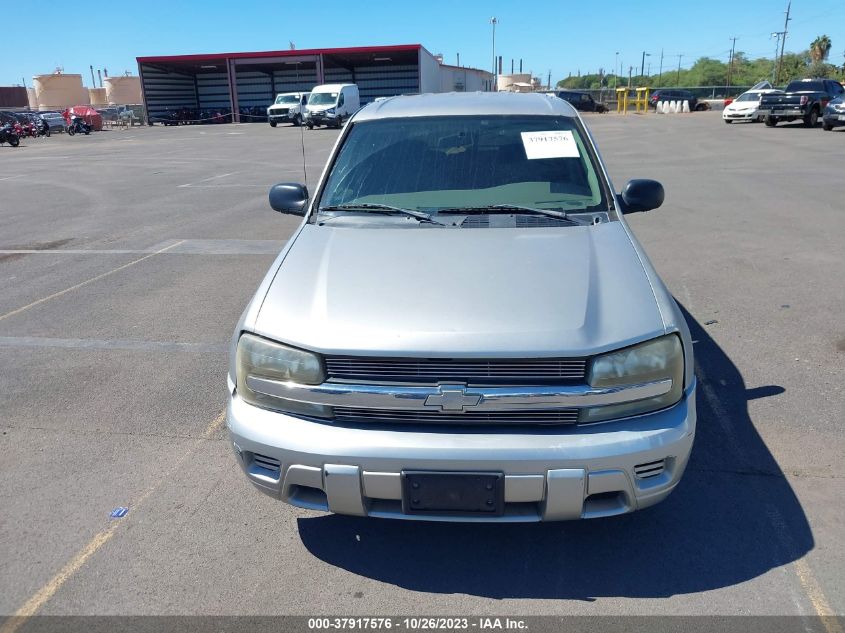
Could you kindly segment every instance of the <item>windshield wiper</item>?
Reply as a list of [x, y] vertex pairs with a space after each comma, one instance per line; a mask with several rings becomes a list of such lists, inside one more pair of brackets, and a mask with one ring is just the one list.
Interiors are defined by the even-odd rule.
[[383, 213], [396, 214], [401, 214], [418, 219], [422, 222], [426, 222], [444, 226], [443, 224], [434, 220], [430, 214], [420, 211], [388, 205], [371, 203], [356, 203], [348, 204], [323, 206], [319, 208], [319, 212], [342, 211], [354, 211]]
[[499, 204], [497, 205], [461, 207], [450, 207], [439, 209], [438, 214], [482, 214], [505, 213], [528, 213], [542, 215], [569, 221], [574, 224], [579, 224], [574, 219], [570, 218], [566, 212], [555, 210], [507, 204]]

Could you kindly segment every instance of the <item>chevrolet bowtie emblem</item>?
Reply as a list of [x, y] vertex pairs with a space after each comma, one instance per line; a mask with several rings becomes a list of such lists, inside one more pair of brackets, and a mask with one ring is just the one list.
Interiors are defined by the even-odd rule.
[[463, 411], [465, 407], [473, 407], [479, 404], [481, 398], [481, 394], [468, 394], [464, 386], [454, 385], [443, 385], [438, 387], [439, 394], [429, 395], [424, 402], [425, 406], [437, 407], [443, 411]]

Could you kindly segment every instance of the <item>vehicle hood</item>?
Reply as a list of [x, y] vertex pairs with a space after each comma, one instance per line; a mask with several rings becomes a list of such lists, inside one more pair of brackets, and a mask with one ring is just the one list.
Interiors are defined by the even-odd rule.
[[264, 298], [254, 326], [256, 333], [299, 347], [327, 353], [372, 355], [489, 356], [578, 356], [609, 350], [663, 334], [664, 326], [648, 276], [621, 221], [585, 227], [513, 229], [364, 228], [305, 225], [282, 262]]
[[760, 103], [756, 101], [744, 101], [742, 102], [733, 102], [727, 106], [725, 106], [725, 110], [731, 112], [738, 112], [758, 109]]

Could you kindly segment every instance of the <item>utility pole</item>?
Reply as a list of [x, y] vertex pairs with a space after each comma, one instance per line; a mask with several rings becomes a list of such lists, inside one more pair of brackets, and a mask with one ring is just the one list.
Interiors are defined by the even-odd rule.
[[496, 26], [498, 22], [496, 17], [494, 16], [490, 18], [490, 23], [492, 26], [492, 47], [493, 69], [493, 73], [494, 77], [493, 82], [493, 92], [497, 91], [497, 60], [495, 52], [495, 32]]
[[548, 74], [548, 89], [551, 90], [551, 69], [549, 69]]
[[683, 54], [678, 54], [678, 58], [679, 58], [677, 75], [676, 86], [680, 86], [680, 78], [681, 64], [681, 60], [683, 56]]
[[791, 0], [790, 0], [787, 7], [784, 28], [781, 40], [781, 48], [779, 60], [777, 68], [776, 79], [776, 83], [779, 82], [782, 69], [783, 60], [785, 44], [788, 30], [788, 23], [790, 20]]
[[641, 68], [640, 77], [644, 76], [645, 66], [645, 59], [646, 55], [650, 57], [652, 55], [643, 51], [642, 56]]
[[660, 64], [659, 76], [658, 83], [658, 88], [662, 81], [662, 69], [663, 65], [664, 53], [663, 49], [661, 49]]
[[631, 86], [632, 78], [632, 74], [633, 66], [629, 65], [629, 71], [628, 82], [627, 86], [630, 90]]
[[732, 69], [735, 51], [735, 43], [738, 37], [731, 37], [730, 40], [732, 40], [732, 46], [730, 54], [729, 63], [727, 71], [726, 92], [726, 97], [731, 84]]

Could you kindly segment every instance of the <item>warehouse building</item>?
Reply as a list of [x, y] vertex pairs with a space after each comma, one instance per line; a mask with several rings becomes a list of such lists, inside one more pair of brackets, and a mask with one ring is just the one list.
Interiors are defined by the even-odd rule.
[[232, 53], [146, 57], [137, 57], [144, 104], [150, 120], [163, 120], [170, 113], [184, 108], [199, 111], [217, 110], [234, 113], [234, 120], [249, 120], [249, 116], [241, 113], [270, 105], [279, 92], [308, 91], [316, 85], [328, 83], [356, 83], [359, 87], [362, 105], [380, 97], [411, 93], [492, 90], [493, 74], [482, 70], [447, 65], [419, 44], [406, 45]]

